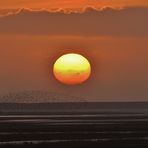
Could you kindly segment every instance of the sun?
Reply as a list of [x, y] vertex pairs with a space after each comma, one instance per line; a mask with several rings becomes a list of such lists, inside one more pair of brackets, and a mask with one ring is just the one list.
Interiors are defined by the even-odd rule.
[[64, 84], [74, 85], [83, 83], [84, 82], [90, 77], [91, 71], [91, 66], [89, 61], [83, 56], [79, 54], [73, 53], [68, 53], [70, 54], [65, 54], [58, 58], [54, 64], [53, 71], [55, 78], [59, 81]]

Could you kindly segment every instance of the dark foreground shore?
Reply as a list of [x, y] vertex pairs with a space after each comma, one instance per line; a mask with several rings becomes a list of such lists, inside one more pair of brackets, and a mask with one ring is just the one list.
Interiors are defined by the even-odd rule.
[[0, 116], [0, 147], [53, 147], [57, 148], [61, 147], [70, 148], [68, 147], [74, 148], [89, 147], [108, 147], [112, 146], [117, 147], [142, 147], [148, 147], [148, 117], [141, 115], [110, 115], [95, 116], [91, 115], [84, 116], [78, 115], [75, 117], [70, 116], [66, 117], [62, 115], [57, 117], [51, 116], [42, 117], [38, 116], [25, 117], [9, 116]]
[[67, 148], [102, 148], [106, 147], [108, 148], [112, 147], [123, 148], [148, 148], [148, 115], [146, 110], [141, 111], [129, 110], [126, 109], [119, 112], [118, 110], [110, 111], [106, 109], [102, 110], [93, 109], [89, 110], [88, 108], [85, 110], [76, 110], [56, 112], [55, 108], [52, 112], [48, 112], [39, 114], [36, 113], [32, 114], [27, 114], [23, 112], [18, 114], [12, 112], [9, 114], [3, 110], [3, 112], [0, 116], [0, 148], [15, 148], [19, 147], [26, 148], [38, 147], [47, 148], [58, 148], [62, 147]]

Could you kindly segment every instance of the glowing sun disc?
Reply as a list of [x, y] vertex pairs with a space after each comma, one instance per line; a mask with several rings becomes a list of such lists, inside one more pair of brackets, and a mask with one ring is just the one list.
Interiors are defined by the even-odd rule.
[[62, 56], [57, 59], [54, 65], [53, 70], [54, 75], [57, 80], [65, 84], [73, 85], [78, 84], [80, 84], [84, 82], [90, 77], [91, 71], [91, 66], [89, 61], [83, 56], [79, 54], [71, 53], [70, 53]]

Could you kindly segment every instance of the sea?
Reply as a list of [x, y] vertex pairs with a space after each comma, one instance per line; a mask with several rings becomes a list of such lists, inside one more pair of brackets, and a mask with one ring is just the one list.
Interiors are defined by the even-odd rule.
[[47, 110], [41, 113], [41, 109], [40, 112], [25, 112], [17, 114], [17, 112], [5, 112], [3, 111], [0, 116], [0, 148], [3, 147], [53, 147], [57, 148], [61, 147], [70, 148], [88, 147], [92, 148], [99, 147], [121, 147], [129, 148], [127, 147], [148, 148], [148, 115], [146, 111], [147, 110], [139, 111], [138, 108], [136, 112], [135, 108], [129, 111], [129, 109], [120, 111], [107, 109], [99, 110], [89, 110], [88, 108], [83, 111], [83, 109], [74, 111], [75, 110], [64, 110], [62, 109], [59, 113], [59, 107], [57, 113], [55, 109], [51, 111]]

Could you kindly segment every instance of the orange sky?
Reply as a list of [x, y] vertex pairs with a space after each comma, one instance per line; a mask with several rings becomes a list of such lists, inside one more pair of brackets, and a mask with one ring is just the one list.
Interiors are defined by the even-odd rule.
[[46, 9], [55, 8], [80, 8], [88, 6], [102, 7], [107, 6], [117, 7], [128, 6], [148, 6], [148, 0], [0, 0], [0, 8], [20, 8], [24, 7], [33, 8], [48, 8]]
[[[148, 31], [147, 27], [148, 21], [148, 0], [0, 0], [0, 96], [12, 92], [20, 92], [36, 90], [58, 92], [69, 95], [75, 96], [80, 98], [84, 98], [89, 101], [148, 101], [148, 71], [147, 67], [148, 63]], [[71, 87], [60, 83], [56, 80], [53, 74], [53, 65], [58, 56], [69, 52], [82, 54], [89, 59], [92, 69], [90, 79], [81, 85]], [[118, 10], [118, 9], [107, 8], [100, 11], [94, 9], [90, 9], [81, 13], [73, 13], [67, 14], [62, 11], [56, 12], [46, 11], [42, 10], [38, 11], [33, 11], [29, 9], [23, 9], [19, 12], [17, 8], [37, 8], [42, 9], [63, 8], [76, 9], [83, 8], [86, 6], [93, 6], [97, 7], [110, 6], [115, 7], [120, 6], [134, 6]], [[16, 11], [18, 12], [8, 16], [7, 14]], [[140, 6], [145, 6], [145, 8]]]

